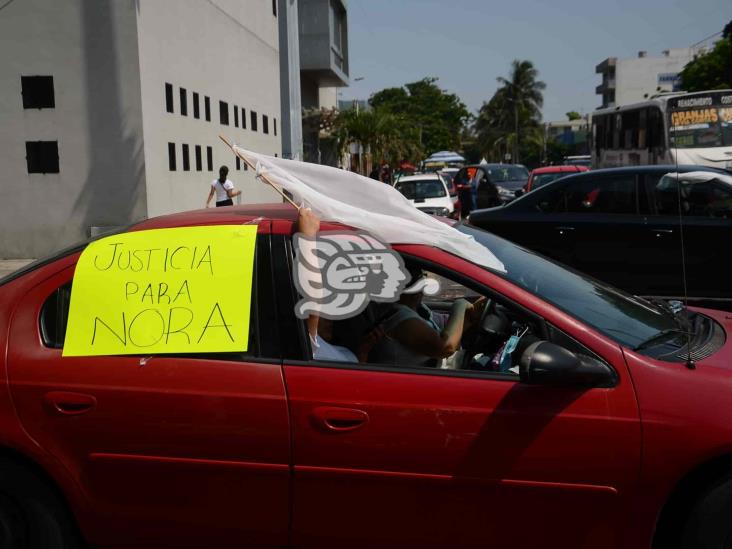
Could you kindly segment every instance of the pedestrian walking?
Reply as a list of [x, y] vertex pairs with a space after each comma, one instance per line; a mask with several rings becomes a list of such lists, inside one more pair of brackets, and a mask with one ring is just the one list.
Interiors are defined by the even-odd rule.
[[229, 206], [233, 205], [232, 199], [237, 196], [241, 195], [241, 191], [236, 189], [235, 188], [233, 182], [227, 179], [228, 171], [228, 167], [222, 165], [219, 171], [219, 178], [215, 180], [211, 183], [211, 188], [206, 203], [206, 208], [208, 208], [213, 197], [216, 195], [216, 207]]

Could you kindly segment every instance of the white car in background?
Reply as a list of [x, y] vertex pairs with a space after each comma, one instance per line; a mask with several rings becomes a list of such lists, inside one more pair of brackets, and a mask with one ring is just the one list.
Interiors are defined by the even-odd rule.
[[435, 172], [402, 177], [395, 182], [394, 187], [408, 199], [413, 204], [420, 210], [428, 214], [449, 217], [453, 215], [455, 211], [453, 200], [450, 196], [447, 187], [443, 178]]

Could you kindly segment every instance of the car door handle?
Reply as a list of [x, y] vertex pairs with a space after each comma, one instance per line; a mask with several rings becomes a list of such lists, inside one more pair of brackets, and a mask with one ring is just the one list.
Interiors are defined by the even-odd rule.
[[565, 232], [574, 231], [575, 229], [574, 227], [570, 226], [558, 226], [560, 227], [555, 227], [556, 230], [559, 231], [560, 234], [564, 234]]
[[351, 431], [359, 428], [366, 424], [369, 420], [369, 415], [364, 411], [353, 408], [327, 407], [317, 407], [312, 412], [312, 417], [317, 427], [332, 432], [338, 432]]
[[654, 233], [657, 237], [660, 237], [665, 234], [673, 234], [673, 229], [650, 229], [650, 231]]
[[90, 395], [78, 393], [61, 391], [55, 391], [47, 393], [44, 397], [44, 400], [49, 410], [54, 413], [62, 415], [78, 415], [86, 413], [92, 410], [96, 405], [96, 398]]

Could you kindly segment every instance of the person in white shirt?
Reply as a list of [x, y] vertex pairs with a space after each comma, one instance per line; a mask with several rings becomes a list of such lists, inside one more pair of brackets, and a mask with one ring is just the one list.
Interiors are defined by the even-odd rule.
[[229, 206], [233, 205], [232, 199], [237, 196], [241, 195], [241, 191], [234, 188], [234, 186], [231, 180], [227, 179], [228, 169], [226, 166], [221, 166], [218, 179], [212, 181], [210, 191], [206, 203], [206, 208], [208, 208], [213, 197], [216, 195], [216, 207]]

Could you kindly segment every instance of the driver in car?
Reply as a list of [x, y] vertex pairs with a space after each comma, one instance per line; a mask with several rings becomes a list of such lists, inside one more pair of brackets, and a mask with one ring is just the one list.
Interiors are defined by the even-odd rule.
[[401, 295], [398, 302], [394, 304], [390, 313], [381, 325], [386, 336], [375, 345], [369, 356], [369, 361], [404, 366], [436, 366], [437, 361], [450, 356], [458, 350], [464, 333], [480, 319], [486, 301], [483, 296], [474, 303], [458, 298], [453, 304], [449, 315], [434, 313], [422, 302], [424, 294], [423, 290], [429, 280], [420, 269], [410, 268], [411, 282]]

